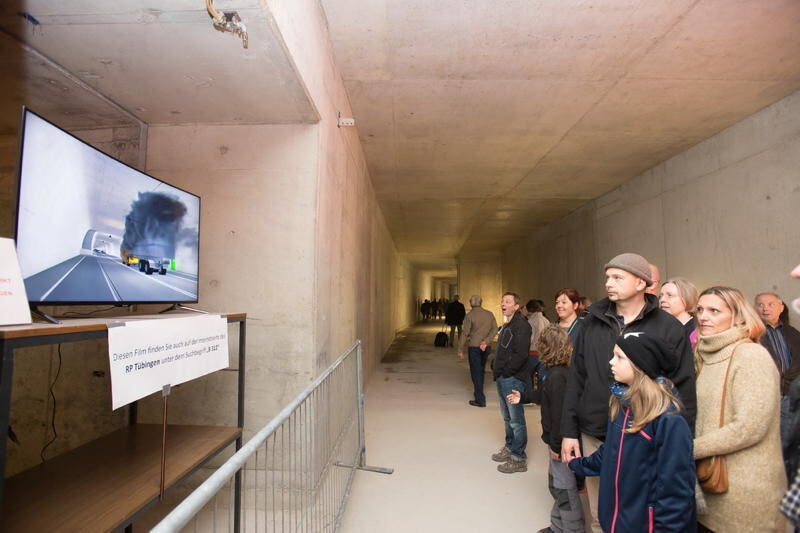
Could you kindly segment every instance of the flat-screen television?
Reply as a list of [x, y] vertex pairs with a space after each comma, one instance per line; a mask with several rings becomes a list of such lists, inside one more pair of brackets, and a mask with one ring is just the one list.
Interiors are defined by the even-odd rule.
[[200, 197], [139, 171], [89, 145], [27, 109], [23, 109], [18, 175], [19, 181], [16, 226], [16, 246], [27, 295], [31, 305], [168, 303], [193, 303], [198, 301]]

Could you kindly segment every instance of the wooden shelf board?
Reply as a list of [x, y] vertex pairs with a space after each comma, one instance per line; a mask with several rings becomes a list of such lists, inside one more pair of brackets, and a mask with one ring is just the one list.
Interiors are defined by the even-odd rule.
[[[64, 454], [6, 480], [2, 522], [2, 531], [26, 532], [59, 531], [69, 532], [109, 531], [126, 522], [139, 510], [159, 496], [162, 426], [157, 424], [138, 424], [123, 428]], [[166, 487], [170, 487], [241, 435], [241, 428], [221, 426], [195, 426], [169, 425], [167, 432]]]
[[[0, 327], [0, 339], [15, 339], [33, 337], [39, 337], [107, 330], [108, 324], [112, 322], [154, 319], [183, 318], [191, 316], [201, 316], [194, 313], [175, 313], [167, 315], [132, 315], [128, 314], [116, 316], [98, 318], [66, 319], [60, 324], [37, 322], [31, 324]], [[222, 317], [230, 319], [246, 319], [246, 313], [221, 313]]]

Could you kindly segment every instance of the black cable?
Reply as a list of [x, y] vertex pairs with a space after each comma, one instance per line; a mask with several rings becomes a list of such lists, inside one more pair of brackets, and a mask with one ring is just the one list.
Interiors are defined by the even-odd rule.
[[89, 316], [94, 314], [111, 310], [116, 308], [119, 306], [111, 306], [109, 307], [86, 312], [69, 311], [64, 313], [59, 317], [78, 316]]
[[61, 344], [57, 345], [58, 351], [58, 363], [56, 375], [51, 384], [49, 390], [50, 395], [53, 401], [53, 407], [51, 421], [51, 426], [53, 433], [53, 438], [41, 449], [40, 455], [42, 462], [46, 462], [45, 455], [45, 451], [58, 437], [55, 423], [56, 415], [56, 398], [54, 394], [54, 387], [59, 377], [62, 364]]

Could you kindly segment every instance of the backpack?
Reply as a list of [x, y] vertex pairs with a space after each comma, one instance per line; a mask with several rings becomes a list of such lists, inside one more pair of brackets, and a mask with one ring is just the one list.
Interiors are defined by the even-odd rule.
[[441, 331], [436, 334], [435, 338], [434, 347], [447, 347], [449, 341], [449, 337], [445, 332]]

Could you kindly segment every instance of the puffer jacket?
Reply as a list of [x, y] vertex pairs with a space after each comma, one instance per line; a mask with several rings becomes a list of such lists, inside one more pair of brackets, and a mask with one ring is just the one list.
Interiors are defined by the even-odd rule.
[[582, 330], [573, 343], [574, 348], [570, 375], [564, 402], [564, 417], [562, 421], [563, 438], [578, 438], [583, 433], [604, 439], [608, 417], [609, 388], [613, 381], [609, 363], [613, 355], [613, 347], [617, 339], [622, 333], [641, 332], [660, 337], [670, 346], [677, 360], [677, 369], [667, 377], [676, 385], [684, 409], [682, 413], [693, 432], [696, 413], [696, 402], [694, 364], [690, 346], [681, 324], [678, 320], [659, 308], [656, 296], [646, 294], [645, 306], [640, 317], [621, 329], [615, 319], [607, 314], [616, 307], [606, 298], [597, 302], [588, 308], [588, 313], [583, 321]]
[[599, 503], [599, 522], [606, 533], [670, 532], [691, 533], [696, 531], [695, 494], [695, 463], [693, 459], [693, 437], [686, 420], [674, 411], [664, 413], [636, 433], [623, 433], [622, 428], [631, 426], [631, 413], [629, 408], [621, 408], [614, 420], [608, 423], [606, 442], [591, 456], [570, 460], [569, 468], [585, 476], [600, 476]]

